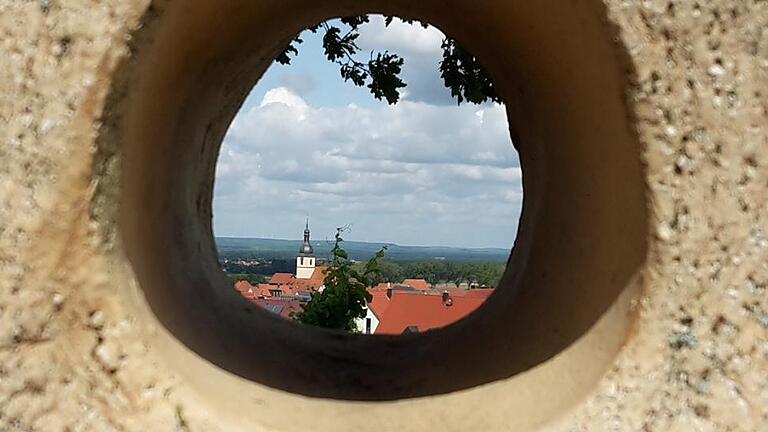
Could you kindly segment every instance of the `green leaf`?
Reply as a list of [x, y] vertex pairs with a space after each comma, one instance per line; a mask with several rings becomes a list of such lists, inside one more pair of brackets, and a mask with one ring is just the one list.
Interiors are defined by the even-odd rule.
[[346, 81], [352, 81], [356, 86], [360, 87], [364, 85], [368, 75], [365, 71], [357, 67], [349, 65], [342, 65], [340, 69], [341, 76]]
[[496, 91], [493, 81], [475, 56], [461, 46], [453, 39], [445, 38], [441, 45], [443, 52], [443, 59], [440, 63], [439, 68], [445, 87], [449, 88], [452, 96], [456, 98], [459, 105], [465, 100], [475, 104], [479, 104], [489, 101], [500, 103], [501, 98]]
[[385, 99], [390, 104], [394, 104], [398, 102], [399, 98], [399, 89], [407, 86], [399, 76], [402, 70], [404, 60], [397, 55], [386, 51], [383, 53], [378, 53], [375, 59], [371, 59], [368, 64], [368, 69], [372, 80], [368, 87], [375, 98], [379, 100]]
[[339, 20], [344, 24], [349, 26], [353, 29], [355, 29], [361, 25], [369, 22], [369, 15], [359, 15], [357, 16], [343, 17]]
[[[392, 104], [399, 102], [400, 89], [407, 86], [400, 76], [404, 61], [397, 54], [379, 53], [366, 63], [353, 58], [361, 50], [356, 42], [359, 36], [358, 27], [370, 21], [368, 15], [341, 17], [340, 22], [350, 28], [345, 34], [339, 27], [322, 22], [307, 29], [315, 34], [321, 27], [325, 29], [322, 42], [325, 56], [330, 61], [339, 64], [341, 77], [356, 86], [362, 86], [366, 84], [374, 98]], [[493, 81], [478, 59], [452, 38], [446, 37], [441, 44], [443, 58], [439, 65], [439, 71], [444, 85], [459, 104], [466, 102], [481, 104], [489, 101], [502, 103]], [[298, 54], [298, 44], [304, 42], [297, 36], [274, 60], [282, 65], [290, 64], [293, 56]], [[424, 27], [429, 27], [427, 22], [411, 19], [401, 19], [403, 23], [413, 24], [417, 22]], [[394, 20], [394, 16], [386, 16], [384, 20], [385, 26], [389, 26]]]
[[325, 32], [322, 43], [325, 51], [324, 52], [328, 60], [334, 62], [339, 59], [344, 57], [345, 54], [343, 46], [341, 42], [340, 34], [341, 30], [337, 27], [330, 27]]
[[303, 42], [300, 38], [296, 37], [275, 59], [275, 61], [281, 64], [286, 65], [291, 63], [291, 55], [298, 55], [298, 50], [294, 44], [294, 43], [299, 44]]

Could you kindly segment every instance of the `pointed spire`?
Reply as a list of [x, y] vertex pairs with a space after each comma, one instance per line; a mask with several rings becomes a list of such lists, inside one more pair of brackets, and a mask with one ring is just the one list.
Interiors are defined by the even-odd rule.
[[310, 230], [308, 226], [308, 216], [307, 218], [304, 233], [304, 239], [303, 244], [299, 252], [304, 255], [313, 255], [313, 249], [310, 242]]

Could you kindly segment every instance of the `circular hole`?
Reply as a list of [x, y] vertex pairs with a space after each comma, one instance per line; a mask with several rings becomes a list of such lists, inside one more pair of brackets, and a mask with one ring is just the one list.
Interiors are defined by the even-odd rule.
[[[365, 334], [400, 334], [444, 327], [477, 310], [499, 284], [517, 227], [522, 201], [522, 182], [519, 160], [510, 140], [505, 111], [490, 77], [467, 50], [432, 26], [391, 17], [368, 15], [353, 19], [327, 21], [300, 33], [250, 92], [225, 135], [219, 157], [214, 195], [214, 228], [221, 266], [248, 301], [287, 319], [324, 327], [336, 327]], [[325, 274], [352, 261], [351, 268], [364, 276], [365, 263], [385, 246], [384, 256], [377, 261], [383, 273], [354, 278], [363, 281], [372, 297], [367, 305], [362, 289], [349, 289], [349, 284], [326, 286]], [[333, 260], [334, 230], [345, 225], [341, 246], [350, 257]], [[372, 71], [395, 67], [388, 77], [372, 79]], [[340, 77], [340, 72], [359, 78], [358, 84]], [[344, 51], [342, 58], [326, 55]], [[360, 311], [355, 318], [347, 318], [352, 311]], [[304, 246], [300, 240], [306, 222]], [[336, 299], [354, 299], [340, 304]]]
[[[647, 214], [640, 151], [623, 98], [630, 66], [605, 22], [605, 11], [590, 2], [561, 3], [555, 8], [500, 2], [455, 4], [449, 9], [439, 0], [418, 2], [329, 2], [302, 8], [291, 2], [257, 3], [230, 0], [221, 2], [170, 3], [148, 14], [116, 87], [105, 120], [101, 152], [112, 147], [121, 154], [122, 176], [111, 191], [120, 199], [119, 215], [124, 249], [146, 302], [136, 305], [141, 313], [149, 311], [164, 331], [152, 333], [153, 347], [172, 363], [183, 357], [186, 367], [177, 372], [205, 395], [242, 392], [254, 401], [266, 394], [291, 404], [315, 399], [295, 398], [290, 394], [342, 400], [383, 401], [441, 395], [444, 399], [422, 398], [408, 406], [377, 404], [395, 422], [418, 418], [418, 410], [439, 399], [452, 401], [446, 416], [460, 424], [477, 417], [448, 393], [465, 390], [494, 406], [494, 424], [522, 429], [553, 417], [588, 391], [609, 366], [627, 336], [633, 320], [629, 305], [637, 290], [646, 252]], [[405, 336], [367, 337], [298, 326], [262, 311], [242, 307], [242, 299], [219, 270], [211, 225], [211, 201], [217, 152], [227, 128], [247, 94], [285, 44], [300, 30], [329, 17], [361, 14], [373, 11], [431, 21], [475, 52], [494, 77], [505, 102], [512, 136], [520, 152], [526, 193], [516, 244], [496, 295], [468, 319], [435, 331]], [[264, 414], [273, 423], [331, 428], [334, 421], [271, 406], [291, 421]], [[366, 421], [351, 409], [343, 418]], [[209, 395], [208, 403], [223, 409], [222, 402]]]

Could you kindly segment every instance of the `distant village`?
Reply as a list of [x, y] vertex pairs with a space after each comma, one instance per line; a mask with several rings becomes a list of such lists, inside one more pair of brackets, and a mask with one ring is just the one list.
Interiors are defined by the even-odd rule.
[[[366, 306], [366, 316], [355, 320], [357, 331], [366, 334], [385, 334], [394, 335], [421, 332], [451, 324], [476, 310], [495, 290], [490, 287], [480, 287], [474, 284], [430, 284], [424, 279], [405, 279], [401, 281], [383, 282], [369, 289], [372, 299]], [[308, 225], [304, 232], [304, 241], [296, 258], [296, 269], [294, 273], [274, 273], [266, 283], [253, 284], [245, 279], [234, 282], [234, 288], [245, 298], [258, 306], [287, 319], [291, 319], [292, 314], [300, 312], [305, 304], [312, 298], [312, 294], [323, 290], [327, 267], [319, 264], [309, 240], [310, 233]]]

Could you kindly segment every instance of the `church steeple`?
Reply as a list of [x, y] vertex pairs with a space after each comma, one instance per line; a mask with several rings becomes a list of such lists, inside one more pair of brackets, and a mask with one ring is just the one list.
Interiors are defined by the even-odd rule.
[[301, 256], [313, 256], [313, 249], [310, 243], [310, 230], [308, 226], [308, 217], [307, 219], [304, 232], [303, 244], [301, 247], [299, 252]]
[[299, 253], [296, 259], [296, 279], [307, 279], [311, 278], [314, 272], [316, 263], [313, 249], [310, 242], [310, 230], [308, 224], [308, 217], [305, 226], [303, 243], [300, 248]]

